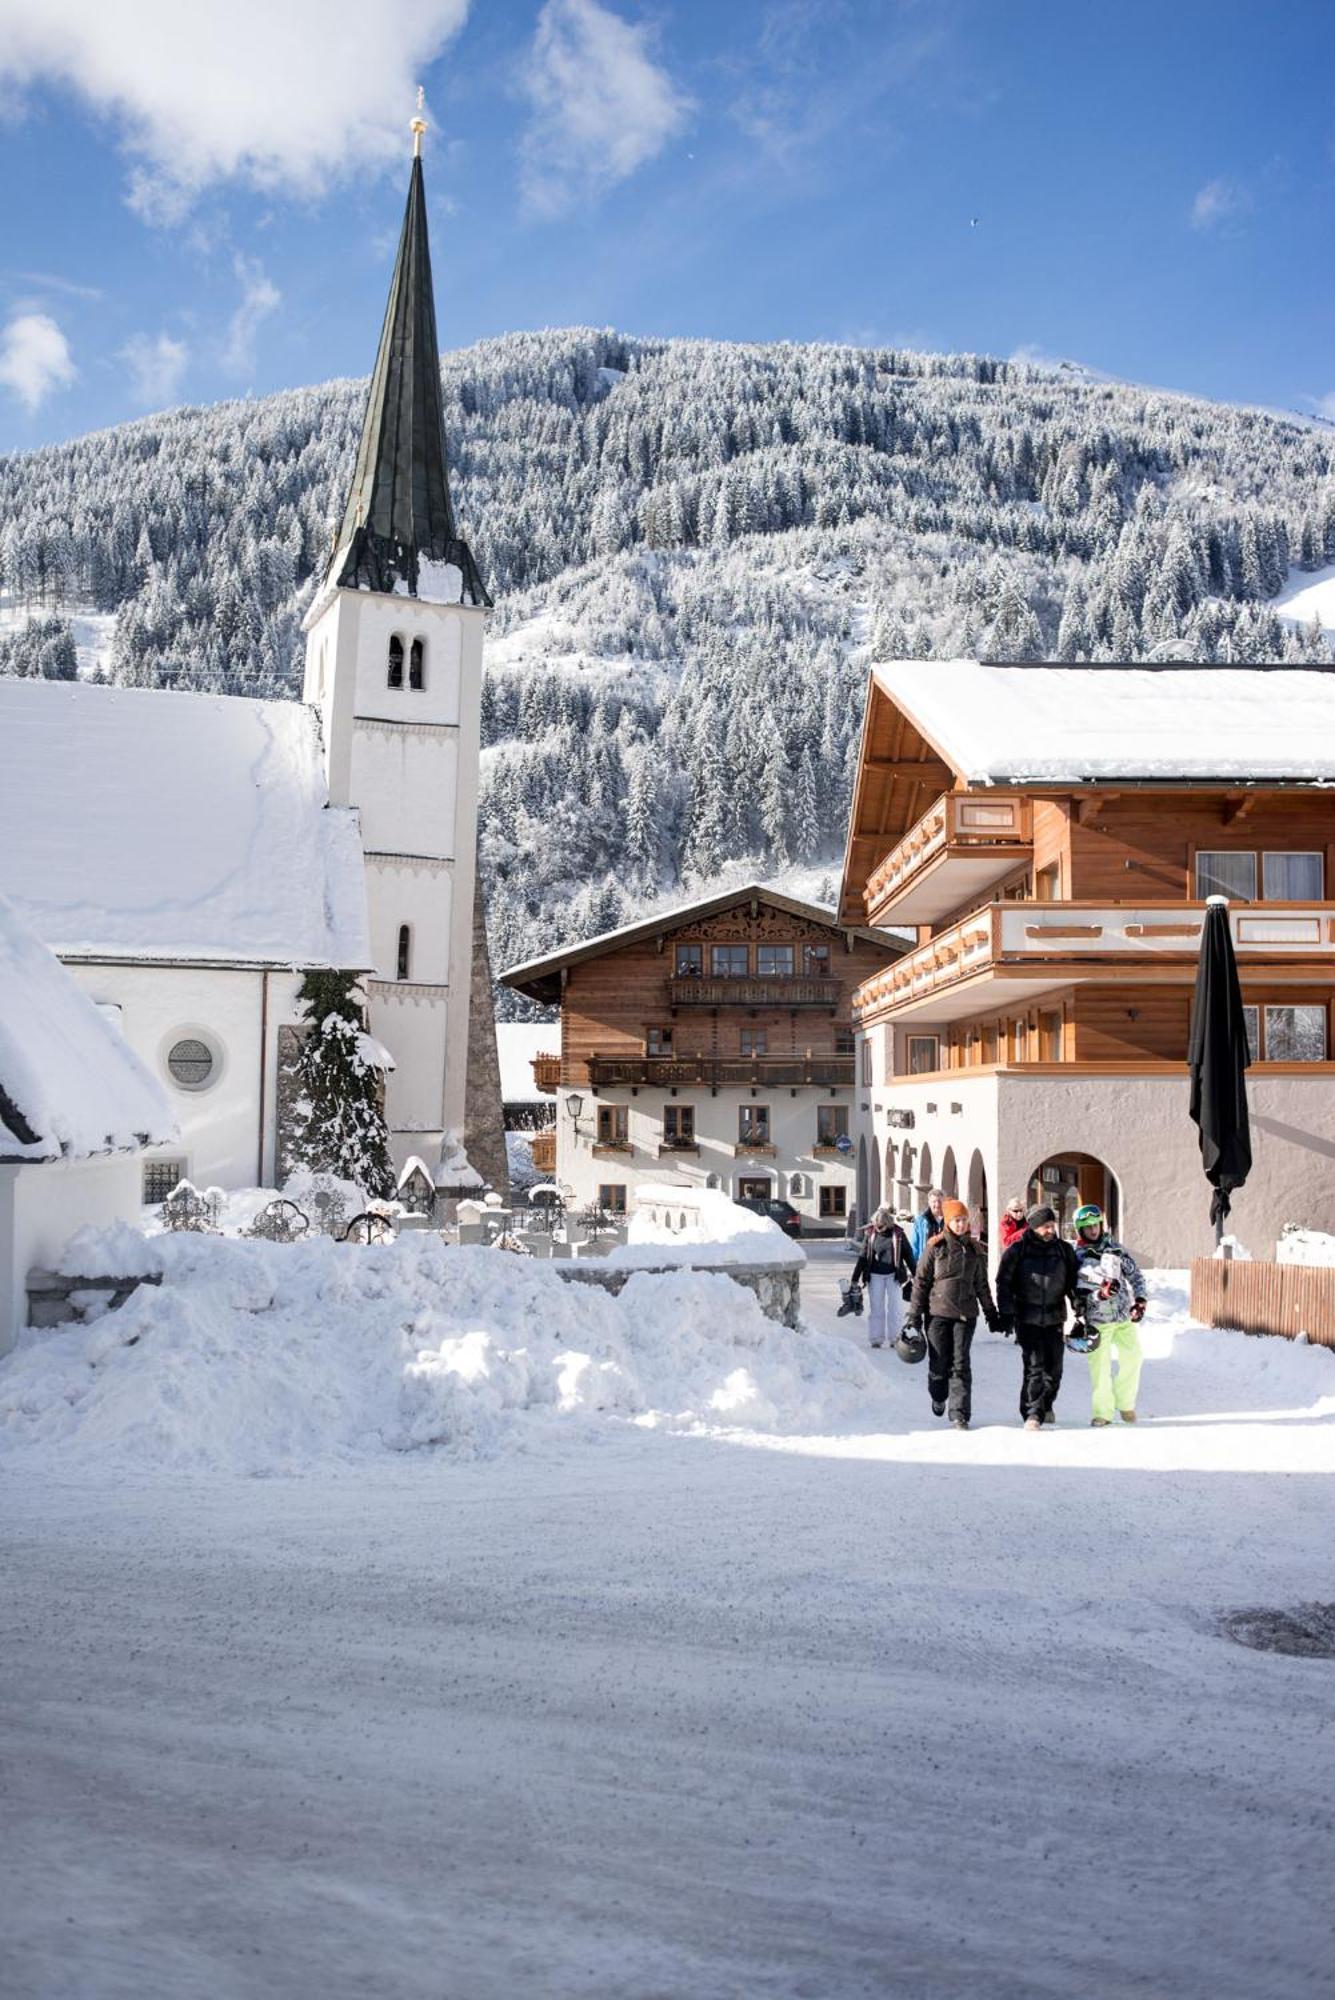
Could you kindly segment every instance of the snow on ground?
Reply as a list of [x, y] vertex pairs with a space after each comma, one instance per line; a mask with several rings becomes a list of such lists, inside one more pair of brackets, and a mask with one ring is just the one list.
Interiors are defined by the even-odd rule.
[[61, 617], [70, 625], [74, 638], [80, 679], [89, 679], [96, 673], [109, 671], [117, 614], [61, 605], [47, 606], [17, 603], [0, 591], [0, 638], [25, 629], [32, 620], [53, 616]]
[[[403, 1424], [410, 1349], [485, 1339], [498, 1252], [422, 1258], [421, 1326], [401, 1328], [411, 1256], [304, 1250], [186, 1244], [189, 1285], [165, 1285], [137, 1344], [90, 1368], [86, 1330], [0, 1363], [0, 1386], [63, 1385], [67, 1407], [19, 1408], [0, 1465], [7, 1588], [3, 1731], [7, 1986], [27, 1996], [355, 1996], [736, 1996], [1123, 1996], [1279, 2000], [1328, 1991], [1335, 1665], [1247, 1650], [1218, 1635], [1221, 1611], [1330, 1596], [1328, 1518], [1335, 1359], [1317, 1349], [1188, 1328], [1179, 1281], [1156, 1278], [1140, 1425], [1091, 1432], [1084, 1365], [1072, 1357], [1055, 1436], [1018, 1430], [1014, 1346], [978, 1340], [975, 1431], [959, 1435], [930, 1418], [923, 1370], [865, 1350], [865, 1323], [832, 1316], [849, 1248], [814, 1244], [804, 1279], [814, 1334], [769, 1330], [744, 1365], [789, 1370], [779, 1426], [720, 1413], [683, 1431], [506, 1392], [509, 1421], [493, 1457], [345, 1439], [359, 1369], [366, 1410]], [[581, 1291], [579, 1327], [551, 1325], [548, 1293], [516, 1260], [509, 1337], [554, 1371], [558, 1331], [647, 1368], [653, 1404], [692, 1409], [751, 1336], [700, 1277], [635, 1278], [621, 1322]], [[234, 1422], [242, 1402], [268, 1438], [290, 1439], [292, 1477], [171, 1466], [162, 1439]], [[309, 1292], [320, 1284], [314, 1322], [266, 1297]], [[456, 1364], [456, 1405], [482, 1381]], [[494, 1386], [520, 1366], [489, 1354]]]
[[1273, 607], [1281, 618], [1298, 625], [1310, 626], [1315, 618], [1328, 633], [1335, 633], [1335, 564], [1323, 569], [1309, 572], [1291, 571], [1289, 582], [1290, 586]]

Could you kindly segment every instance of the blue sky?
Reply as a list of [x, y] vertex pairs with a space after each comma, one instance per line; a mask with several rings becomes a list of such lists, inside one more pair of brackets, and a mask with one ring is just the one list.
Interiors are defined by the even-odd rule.
[[367, 371], [372, 360], [406, 182], [413, 85], [423, 83], [432, 125], [426, 153], [441, 339], [451, 347], [506, 330], [573, 323], [734, 339], [823, 339], [1071, 357], [1115, 375], [1228, 399], [1335, 416], [1335, 22], [1329, 1], [1077, 0], [233, 0], [0, 1], [0, 449], [26, 448], [179, 402], [206, 402]]

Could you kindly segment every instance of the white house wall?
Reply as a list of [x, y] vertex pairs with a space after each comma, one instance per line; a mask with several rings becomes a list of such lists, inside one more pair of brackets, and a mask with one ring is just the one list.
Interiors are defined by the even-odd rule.
[[[1210, 1191], [1202, 1170], [1196, 1129], [1188, 1117], [1189, 1081], [1183, 1075], [1060, 1076], [1014, 1070], [1005, 1073], [960, 1071], [923, 1079], [902, 1078], [857, 1089], [854, 1138], [879, 1148], [883, 1194], [897, 1207], [918, 1208], [927, 1183], [947, 1182], [952, 1159], [959, 1198], [970, 1200], [970, 1169], [976, 1153], [986, 1175], [994, 1253], [1000, 1209], [1011, 1195], [1026, 1195], [1031, 1178], [1045, 1161], [1067, 1153], [1092, 1155], [1113, 1173], [1119, 1186], [1121, 1233], [1145, 1263], [1179, 1268], [1214, 1247], [1208, 1216]], [[1231, 1226], [1254, 1256], [1271, 1257], [1281, 1228], [1290, 1222], [1335, 1232], [1335, 1077], [1268, 1075], [1260, 1068], [1248, 1077], [1255, 1163], [1247, 1184], [1234, 1198]], [[904, 1191], [898, 1175], [885, 1187], [887, 1146], [899, 1164], [906, 1140], [913, 1148], [913, 1186]], [[880, 1076], [886, 1029], [873, 1028], [874, 1074]], [[923, 1174], [924, 1147], [930, 1150], [930, 1175]], [[912, 1115], [912, 1127], [890, 1121]]]
[[[755, 1100], [748, 1089], [721, 1089], [716, 1098], [706, 1092], [684, 1092], [674, 1099], [661, 1089], [641, 1088], [636, 1096], [603, 1090], [596, 1099], [587, 1087], [574, 1086], [557, 1092], [557, 1181], [571, 1188], [571, 1198], [578, 1207], [595, 1202], [600, 1184], [626, 1184], [628, 1209], [633, 1206], [631, 1190], [642, 1181], [678, 1177], [704, 1187], [712, 1174], [721, 1189], [735, 1195], [742, 1180], [769, 1179], [774, 1197], [790, 1200], [813, 1231], [843, 1234], [844, 1219], [819, 1217], [820, 1186], [843, 1186], [846, 1211], [853, 1210], [856, 1153], [837, 1158], [813, 1156], [818, 1103], [848, 1104], [847, 1097], [827, 1099], [807, 1088], [794, 1098], [776, 1089]], [[767, 1103], [774, 1156], [735, 1154], [741, 1106]], [[659, 1153], [666, 1104], [692, 1104], [699, 1151]], [[598, 1106], [625, 1105], [632, 1153], [594, 1154]], [[573, 1092], [582, 1098], [578, 1138], [565, 1101]], [[802, 1183], [794, 1192], [794, 1176]]]
[[115, 1154], [83, 1160], [0, 1165], [0, 1354], [9, 1351], [26, 1321], [26, 1287], [29, 1270], [53, 1266], [71, 1237], [84, 1227], [105, 1227], [116, 1221], [137, 1221], [140, 1207], [141, 1155]]

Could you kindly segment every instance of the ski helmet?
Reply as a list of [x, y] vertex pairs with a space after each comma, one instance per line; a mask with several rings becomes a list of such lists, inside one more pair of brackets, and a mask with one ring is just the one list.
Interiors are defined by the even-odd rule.
[[914, 1364], [922, 1362], [927, 1356], [927, 1341], [921, 1331], [916, 1329], [905, 1329], [895, 1343], [895, 1352], [904, 1363]]
[[1089, 1203], [1083, 1205], [1076, 1210], [1073, 1220], [1073, 1225], [1077, 1236], [1083, 1236], [1086, 1230], [1096, 1228], [1101, 1235], [1106, 1227], [1105, 1215], [1097, 1204]]
[[1065, 1341], [1066, 1348], [1073, 1352], [1087, 1354], [1094, 1352], [1100, 1346], [1101, 1336], [1099, 1328], [1077, 1320]]

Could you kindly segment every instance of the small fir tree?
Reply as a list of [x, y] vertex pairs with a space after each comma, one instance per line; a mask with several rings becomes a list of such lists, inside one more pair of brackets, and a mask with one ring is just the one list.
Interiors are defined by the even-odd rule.
[[387, 1129], [381, 1105], [381, 1072], [366, 1057], [363, 1011], [355, 975], [334, 971], [307, 971], [297, 997], [305, 1005], [307, 1026], [296, 1067], [297, 1094], [287, 1152], [287, 1172], [303, 1167], [354, 1182], [370, 1196], [388, 1198], [395, 1190], [389, 1155]]

